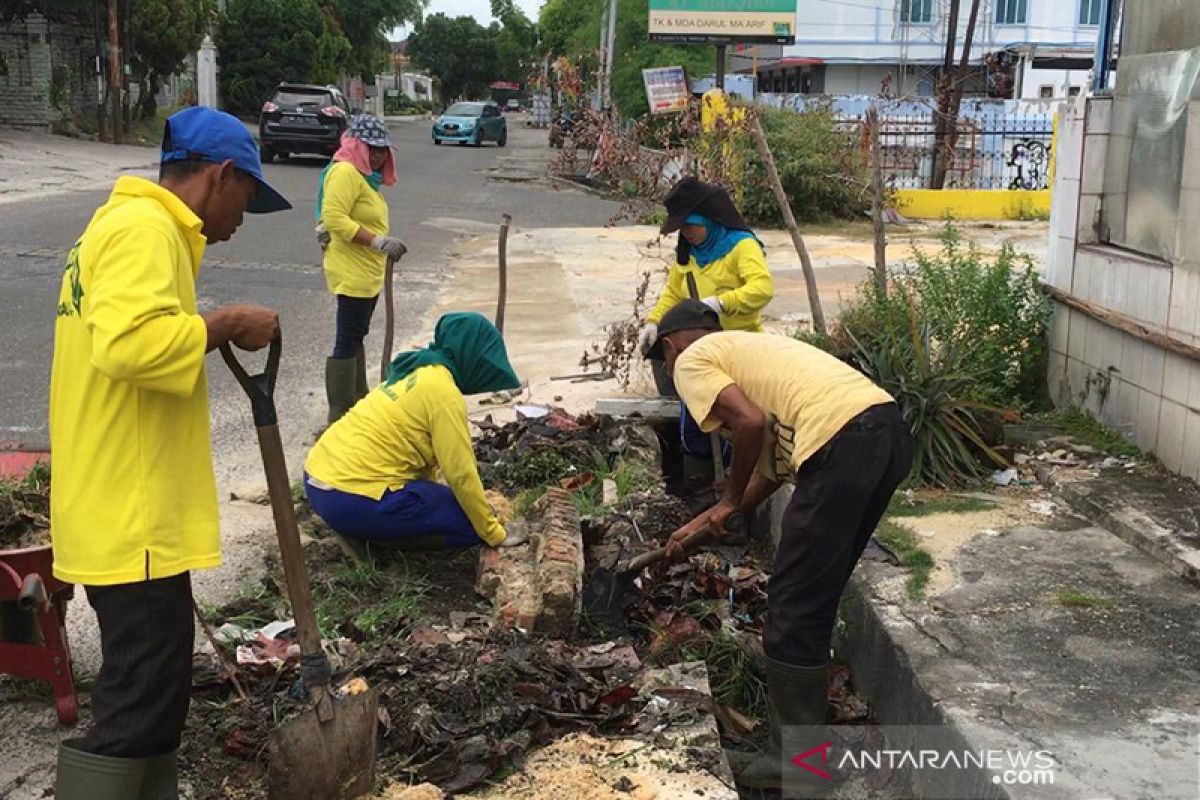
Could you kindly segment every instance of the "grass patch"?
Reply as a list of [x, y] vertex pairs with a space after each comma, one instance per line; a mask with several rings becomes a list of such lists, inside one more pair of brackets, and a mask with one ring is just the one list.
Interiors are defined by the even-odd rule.
[[543, 486], [523, 490], [515, 497], [512, 504], [513, 512], [516, 517], [523, 517], [527, 516], [533, 505], [546, 494], [547, 487]]
[[161, 144], [167, 117], [179, 110], [177, 106], [158, 108], [153, 118], [141, 118], [136, 115], [125, 134], [124, 141], [128, 144], [143, 146], [157, 146]]
[[905, 526], [886, 518], [879, 526], [875, 533], [877, 539], [896, 553], [900, 559], [901, 565], [910, 571], [906, 589], [909, 597], [914, 600], [924, 600], [925, 592], [934, 563], [932, 555], [920, 546], [916, 534]]
[[1055, 600], [1061, 605], [1068, 608], [1093, 609], [1111, 609], [1116, 607], [1116, 602], [1111, 598], [1083, 593], [1072, 590], [1061, 590], [1055, 594]]
[[352, 633], [361, 634], [361, 638], [370, 639], [405, 636], [413, 623], [420, 615], [423, 603], [430, 589], [427, 579], [398, 574], [379, 567], [374, 561], [349, 565], [341, 564], [333, 568], [329, 574], [314, 582], [313, 591], [319, 628], [324, 638], [334, 638]]
[[981, 498], [941, 494], [929, 496], [916, 495], [915, 504], [909, 505], [902, 494], [897, 494], [892, 498], [887, 511], [887, 516], [906, 518], [927, 516], [935, 514], [965, 514], [986, 511], [996, 508], [996, 504]]
[[[691, 639], [656, 648], [648, 655], [651, 661], [660, 666], [691, 661], [704, 661], [708, 669], [712, 694], [717, 701], [750, 716], [766, 718], [767, 689], [765, 677], [751, 656], [747, 654], [735, 637], [723, 628], [715, 631], [706, 631]], [[650, 632], [653, 640], [661, 640], [661, 631], [655, 631], [651, 625]]]
[[1069, 411], [1052, 413], [1039, 417], [1039, 421], [1049, 424], [1082, 443], [1109, 455], [1119, 457], [1136, 457], [1141, 455], [1140, 449], [1119, 433], [1106, 426], [1094, 417], [1084, 411], [1074, 409]]

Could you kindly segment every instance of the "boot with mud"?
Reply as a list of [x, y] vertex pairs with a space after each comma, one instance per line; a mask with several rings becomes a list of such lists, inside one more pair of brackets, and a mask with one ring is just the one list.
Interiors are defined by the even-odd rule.
[[355, 382], [355, 397], [356, 401], [366, 396], [370, 390], [370, 383], [368, 382], [365, 349], [361, 344], [357, 350], [355, 358], [356, 369]]
[[348, 358], [328, 358], [326, 364], [325, 378], [327, 398], [329, 408], [328, 423], [332, 424], [341, 418], [357, 401], [357, 357]]
[[61, 743], [58, 750], [55, 796], [58, 800], [141, 800], [148, 762], [153, 759], [139, 758], [119, 758], [97, 755], [79, 749], [74, 745], [80, 740], [70, 740]]
[[816, 743], [808, 736], [798, 736], [787, 729], [804, 725], [809, 729], [826, 724], [828, 697], [828, 665], [809, 666], [789, 665], [766, 656], [765, 661], [768, 686], [768, 706], [770, 722], [770, 741], [766, 752], [753, 758], [735, 756], [731, 758], [738, 786], [746, 789], [783, 791], [785, 798], [821, 797], [831, 789], [829, 782], [813, 773], [785, 763], [786, 759], [810, 750]]

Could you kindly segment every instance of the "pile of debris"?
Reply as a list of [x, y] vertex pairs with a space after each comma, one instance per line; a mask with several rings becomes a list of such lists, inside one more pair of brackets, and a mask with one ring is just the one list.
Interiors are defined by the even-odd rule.
[[50, 480], [49, 467], [44, 461], [34, 467], [24, 478], [18, 481], [0, 481], [0, 550], [11, 550], [50, 545], [49, 521], [50, 507]]

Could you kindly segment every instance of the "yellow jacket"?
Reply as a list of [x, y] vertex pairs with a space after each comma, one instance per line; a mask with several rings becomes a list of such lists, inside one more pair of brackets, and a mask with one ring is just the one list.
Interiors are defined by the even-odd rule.
[[321, 221], [330, 234], [331, 241], [324, 255], [324, 271], [330, 292], [353, 297], [366, 298], [377, 296], [383, 284], [387, 256], [366, 246], [354, 243], [353, 239], [361, 227], [379, 236], [389, 233], [389, 209], [382, 193], [372, 188], [354, 165], [348, 162], [335, 162], [327, 172], [324, 183]]
[[152, 182], [136, 177], [121, 177], [68, 256], [57, 307], [50, 395], [50, 428], [53, 465], [51, 512], [54, 573], [61, 580], [89, 585], [107, 585], [163, 578], [220, 563], [218, 509], [210, 446], [209, 412], [204, 364], [207, 347], [207, 325], [197, 313], [195, 280], [206, 244], [200, 219], [174, 194]]
[[488, 504], [479, 475], [468, 426], [466, 403], [449, 370], [439, 364], [419, 368], [393, 385], [381, 384], [324, 433], [310, 452], [304, 468], [310, 477], [337, 490], [378, 500], [388, 491], [399, 490], [412, 480], [436, 480], [435, 470], [439, 470], [480, 537], [493, 547], [503, 541], [507, 534]]
[[700, 299], [716, 296], [721, 302], [724, 309], [721, 319], [724, 330], [762, 331], [761, 311], [774, 297], [773, 283], [762, 248], [756, 239], [745, 239], [737, 244], [728, 254], [700, 269], [693, 256], [685, 267], [673, 262], [661, 298], [646, 318], [649, 322], [658, 323], [666, 312], [682, 301], [691, 298], [686, 276], [691, 272], [695, 277]]

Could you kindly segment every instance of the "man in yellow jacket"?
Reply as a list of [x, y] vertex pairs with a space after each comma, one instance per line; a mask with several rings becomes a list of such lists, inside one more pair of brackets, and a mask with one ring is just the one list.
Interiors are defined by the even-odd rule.
[[58, 755], [57, 800], [164, 800], [178, 797], [175, 757], [189, 706], [194, 629], [190, 571], [220, 564], [217, 500], [210, 445], [205, 353], [229, 342], [248, 351], [264, 347], [279, 333], [276, 313], [256, 306], [229, 306], [201, 315], [197, 310], [195, 281], [207, 242], [229, 240], [245, 214], [285, 210], [291, 206], [263, 180], [256, 144], [240, 121], [208, 108], [188, 108], [166, 120], [159, 183], [123, 176], [69, 253], [57, 308], [50, 399], [50, 425], [53, 460], [51, 520], [55, 576], [82, 585], [99, 621], [103, 662], [92, 696], [93, 726], [83, 738], [63, 742]]

